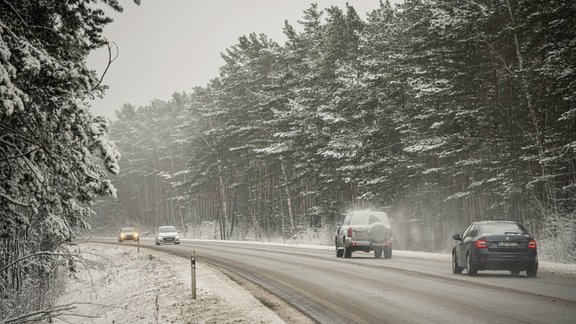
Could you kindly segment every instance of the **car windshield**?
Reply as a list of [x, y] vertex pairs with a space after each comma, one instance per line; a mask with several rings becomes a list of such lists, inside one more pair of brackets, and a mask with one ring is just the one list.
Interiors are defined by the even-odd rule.
[[176, 228], [174, 227], [160, 227], [159, 229], [159, 233], [165, 233], [172, 232], [176, 232]]
[[514, 223], [493, 223], [489, 224], [482, 224], [480, 228], [482, 234], [527, 234], [525, 230], [516, 224]]
[[122, 228], [121, 231], [124, 232], [134, 232], [134, 228], [130, 227], [124, 227], [126, 228]]
[[385, 213], [381, 212], [375, 212], [366, 211], [362, 212], [355, 212], [351, 220], [351, 225], [367, 225], [372, 224], [378, 222], [384, 223], [386, 225], [390, 225], [387, 217]]

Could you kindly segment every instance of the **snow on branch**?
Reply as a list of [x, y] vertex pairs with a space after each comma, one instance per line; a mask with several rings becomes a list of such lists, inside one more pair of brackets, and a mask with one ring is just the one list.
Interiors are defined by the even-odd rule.
[[80, 302], [68, 303], [70, 304], [57, 305], [40, 310], [9, 318], [2, 320], [0, 324], [19, 323], [28, 323], [44, 321], [63, 316], [71, 316], [84, 318], [93, 319], [99, 318], [99, 316], [78, 314], [76, 313], [71, 313], [70, 311], [78, 309], [76, 305], [94, 305], [106, 308], [124, 308], [112, 305], [106, 305], [94, 303]]
[[60, 256], [73, 260], [79, 258], [73, 254], [69, 253], [61, 253], [45, 251], [41, 251], [43, 252], [38, 252], [31, 254], [25, 256], [16, 260], [15, 260], [6, 266], [0, 269], [0, 272], [3, 272], [8, 269], [14, 265], [27, 259], [42, 255], [55, 256]]
[[17, 200], [9, 196], [2, 193], [0, 193], [0, 197], [5, 199], [14, 204], [24, 207], [29, 207], [29, 205], [23, 202]]

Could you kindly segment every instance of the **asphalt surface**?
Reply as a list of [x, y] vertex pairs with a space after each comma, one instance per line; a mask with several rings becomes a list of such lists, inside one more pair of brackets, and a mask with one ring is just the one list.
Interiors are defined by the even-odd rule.
[[[509, 272], [481, 271], [474, 277], [452, 274], [450, 261], [444, 261], [393, 256], [392, 259], [375, 259], [372, 253], [356, 252], [350, 259], [336, 258], [333, 251], [265, 245], [210, 241], [184, 241], [179, 245], [166, 244], [156, 247], [153, 240], [141, 239], [140, 247], [152, 248], [187, 257], [194, 251], [196, 256], [196, 262], [204, 262], [236, 274], [262, 287], [285, 301], [315, 321], [321, 323], [576, 323], [576, 277], [539, 271], [537, 278], [527, 278], [522, 274], [518, 277], [512, 277]], [[115, 241], [99, 239], [92, 241], [111, 242]], [[124, 242], [120, 244], [136, 244], [133, 242]]]

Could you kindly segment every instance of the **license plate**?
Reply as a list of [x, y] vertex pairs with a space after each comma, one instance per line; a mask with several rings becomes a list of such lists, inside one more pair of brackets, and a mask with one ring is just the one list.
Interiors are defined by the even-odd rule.
[[498, 245], [498, 247], [518, 247], [518, 242], [499, 242]]

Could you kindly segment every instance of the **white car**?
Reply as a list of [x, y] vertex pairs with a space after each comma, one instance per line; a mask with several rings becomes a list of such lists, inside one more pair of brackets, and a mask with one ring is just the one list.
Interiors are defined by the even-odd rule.
[[174, 226], [160, 226], [155, 234], [155, 245], [159, 245], [163, 243], [167, 243], [180, 244], [180, 240], [178, 231], [177, 230]]

